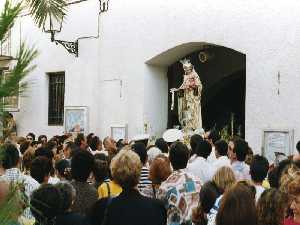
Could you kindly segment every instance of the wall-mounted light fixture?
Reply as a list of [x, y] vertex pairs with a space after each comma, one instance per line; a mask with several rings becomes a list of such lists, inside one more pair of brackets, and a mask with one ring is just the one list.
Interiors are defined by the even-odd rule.
[[[60, 33], [62, 29], [63, 17], [59, 20], [51, 15], [47, 18], [47, 19], [43, 26], [43, 31], [46, 33], [50, 33], [51, 37], [51, 42], [55, 42], [57, 45], [59, 44], [63, 46], [69, 53], [75, 55], [77, 58], [79, 53], [78, 44], [78, 40], [81, 39], [90, 38], [88, 37], [79, 38], [75, 41], [69, 41], [59, 40], [55, 39], [55, 37], [56, 33]], [[107, 11], [108, 9], [109, 0], [99, 0], [100, 8], [100, 10], [99, 14], [100, 14]], [[98, 32], [99, 32], [99, 28], [98, 27]], [[98, 34], [97, 38], [98, 36], [99, 38], [99, 33]]]

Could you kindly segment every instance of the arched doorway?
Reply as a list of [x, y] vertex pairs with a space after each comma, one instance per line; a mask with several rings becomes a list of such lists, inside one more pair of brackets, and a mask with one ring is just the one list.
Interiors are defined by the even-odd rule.
[[[202, 48], [180, 58], [187, 58], [191, 61], [200, 77], [203, 86], [201, 107], [202, 111], [203, 129], [211, 129], [213, 128], [220, 129], [227, 127], [228, 132], [244, 136], [245, 132], [245, 104], [246, 82], [246, 55], [228, 48], [220, 46], [206, 44], [202, 46]], [[179, 87], [183, 80], [183, 71], [181, 63], [178, 61], [168, 66], [167, 74], [168, 78], [168, 89]], [[168, 128], [172, 128], [175, 126], [180, 125], [178, 121], [177, 103], [177, 99], [175, 96], [175, 108], [172, 112], [170, 108], [171, 102], [171, 97], [169, 93], [168, 102]]]

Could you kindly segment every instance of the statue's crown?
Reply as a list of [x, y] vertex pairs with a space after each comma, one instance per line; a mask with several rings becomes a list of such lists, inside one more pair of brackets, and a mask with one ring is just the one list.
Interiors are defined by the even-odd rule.
[[194, 66], [192, 65], [189, 59], [182, 59], [184, 60], [180, 60], [180, 62], [183, 66], [185, 68], [189, 68]]

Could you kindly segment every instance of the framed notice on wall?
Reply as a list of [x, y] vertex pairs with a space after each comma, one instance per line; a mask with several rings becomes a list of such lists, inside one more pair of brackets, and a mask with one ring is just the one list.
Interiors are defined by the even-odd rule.
[[64, 117], [64, 121], [65, 133], [82, 133], [87, 134], [88, 132], [88, 108], [84, 106], [66, 106], [65, 108]]
[[263, 139], [262, 148], [262, 153], [269, 161], [271, 163], [275, 161], [275, 153], [285, 154], [283, 155], [288, 156], [293, 153], [294, 141], [294, 131], [292, 130], [279, 130], [273, 129], [275, 130], [264, 130], [263, 132], [263, 136], [262, 141]]
[[121, 139], [127, 139], [128, 137], [128, 128], [127, 124], [125, 125], [119, 125], [111, 126], [111, 137], [116, 141], [120, 140]]

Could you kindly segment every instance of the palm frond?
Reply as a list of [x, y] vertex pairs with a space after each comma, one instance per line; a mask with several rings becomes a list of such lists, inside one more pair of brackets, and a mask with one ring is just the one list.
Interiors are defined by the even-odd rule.
[[24, 43], [22, 43], [19, 51], [17, 55], [17, 59], [18, 59], [17, 63], [9, 73], [6, 80], [1, 83], [0, 84], [0, 99], [3, 97], [7, 97], [16, 95], [22, 93], [25, 89], [28, 83], [24, 82], [20, 83], [23, 78], [29, 73], [33, 70], [34, 70], [36, 66], [35, 65], [31, 65], [31, 62], [37, 57], [38, 53], [36, 49], [30, 49], [26, 48]]
[[3, 11], [2, 12], [0, 16], [0, 42], [2, 42], [5, 40], [7, 32], [8, 32], [13, 25], [15, 21], [15, 20], [22, 10], [23, 9], [21, 5], [21, 3], [19, 3], [14, 6], [12, 4], [9, 0], [6, 0]]
[[26, 0], [27, 3], [29, 7], [30, 11], [33, 16], [35, 22], [38, 26], [40, 29], [44, 24], [46, 20], [46, 19], [51, 17], [58, 21], [62, 21], [64, 16], [66, 15], [66, 9], [67, 3], [66, 5], [66, 0]]

